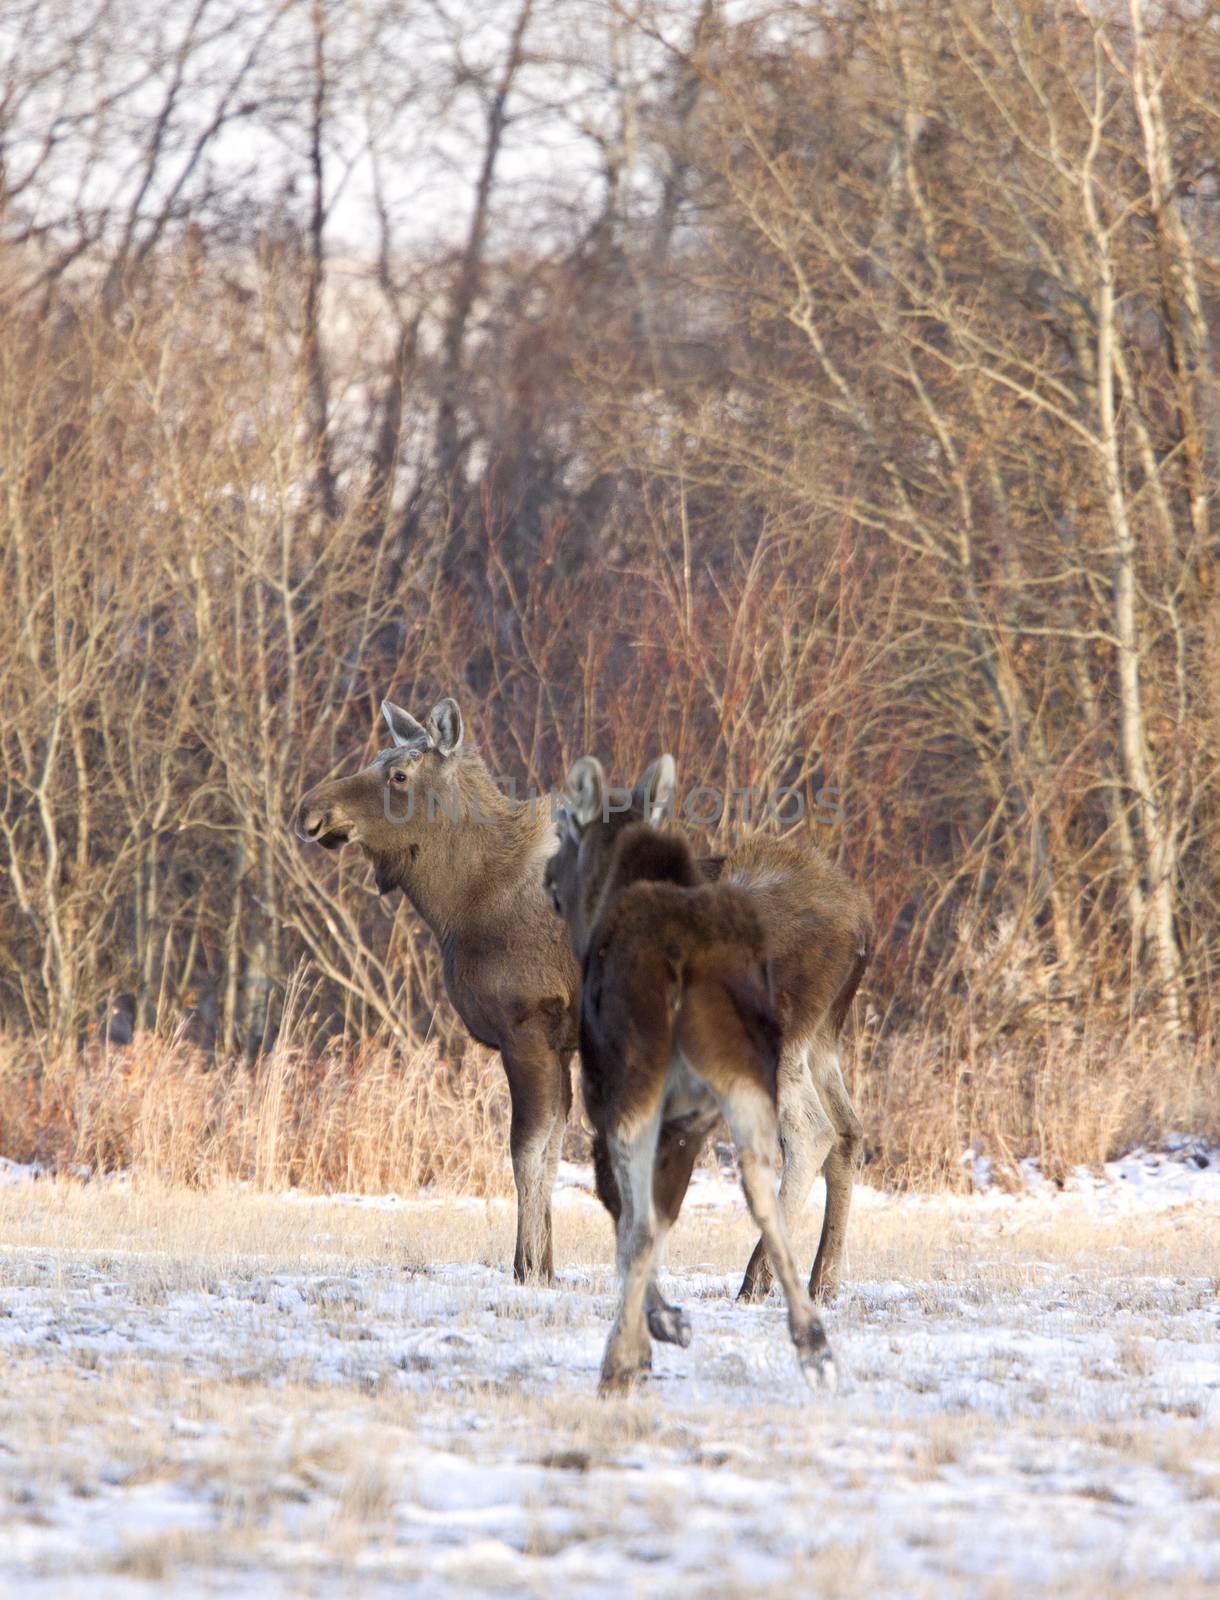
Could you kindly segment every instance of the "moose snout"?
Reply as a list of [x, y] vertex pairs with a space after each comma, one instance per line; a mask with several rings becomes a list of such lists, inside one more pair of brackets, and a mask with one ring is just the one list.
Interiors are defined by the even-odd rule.
[[352, 835], [351, 825], [338, 815], [332, 805], [316, 801], [307, 796], [299, 804], [293, 828], [299, 838], [306, 842], [317, 842], [330, 851], [336, 849], [349, 841]]
[[325, 809], [310, 801], [309, 796], [299, 801], [294, 820], [294, 831], [299, 839], [306, 842], [317, 841], [325, 830], [326, 818]]
[[357, 832], [344, 793], [336, 792], [336, 784], [322, 784], [308, 791], [298, 802], [293, 820], [293, 830], [298, 838], [305, 842], [314, 842], [329, 850], [334, 850], [351, 841]]

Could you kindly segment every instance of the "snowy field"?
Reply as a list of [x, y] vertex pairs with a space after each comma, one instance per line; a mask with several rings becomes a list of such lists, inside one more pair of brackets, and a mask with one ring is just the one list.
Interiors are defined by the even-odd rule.
[[[520, 1290], [508, 1277], [509, 1204], [162, 1192], [126, 1183], [53, 1184], [0, 1165], [0, 1593], [33, 1597], [182, 1595], [895, 1596], [1204, 1596], [1220, 1591], [1220, 1158], [1184, 1146], [1165, 1158], [1138, 1158], [1065, 1192], [902, 1198], [858, 1190], [846, 1289], [826, 1318], [844, 1383], [838, 1396], [811, 1395], [800, 1383], [778, 1295], [760, 1309], [730, 1299], [752, 1239], [736, 1189], [704, 1174], [672, 1240], [670, 1285], [696, 1323], [690, 1350], [656, 1347], [654, 1380], [639, 1398], [599, 1402], [594, 1389], [612, 1301], [609, 1225], [571, 1168], [557, 1205], [558, 1289]], [[798, 1242], [807, 1261], [816, 1238], [817, 1198]]]

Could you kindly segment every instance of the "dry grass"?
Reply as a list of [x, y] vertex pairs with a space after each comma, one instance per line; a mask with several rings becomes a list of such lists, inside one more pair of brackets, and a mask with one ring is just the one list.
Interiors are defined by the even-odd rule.
[[64, 1170], [103, 1172], [129, 1168], [171, 1184], [198, 1187], [246, 1181], [258, 1188], [413, 1193], [432, 1184], [458, 1194], [502, 1193], [512, 1186], [507, 1160], [508, 1097], [499, 1063], [482, 1056], [456, 1066], [427, 1045], [407, 1055], [384, 1047], [310, 1058], [291, 1044], [275, 1048], [252, 1067], [240, 1062], [217, 1062], [183, 1042], [147, 1033], [123, 1050], [98, 1047], [39, 1069], [30, 1062], [28, 1041], [0, 1038], [0, 1155]]
[[[208, 1194], [143, 1179], [97, 1183], [65, 1179], [0, 1189], [0, 1236], [10, 1250], [53, 1250], [66, 1258], [131, 1258], [131, 1271], [165, 1285], [202, 1281], [218, 1269], [334, 1269], [343, 1265], [421, 1269], [443, 1262], [503, 1267], [511, 1260], [514, 1214], [511, 1198], [432, 1199], [399, 1206], [305, 1201], [226, 1185]], [[1052, 1204], [1033, 1201], [988, 1214], [973, 1200], [939, 1195], [924, 1199], [862, 1195], [851, 1213], [847, 1273], [849, 1281], [970, 1283], [972, 1292], [1011, 1291], [1063, 1267], [1106, 1276], [1209, 1276], [1215, 1274], [1214, 1213], [1202, 1207], [1165, 1212], [1099, 1214], [1077, 1197], [1061, 1196]], [[730, 1276], [742, 1267], [757, 1237], [743, 1201], [713, 1208], [688, 1205], [666, 1245], [672, 1271]], [[612, 1236], [609, 1218], [591, 1198], [556, 1205], [555, 1250], [559, 1270], [596, 1271], [609, 1289], [614, 1280]], [[821, 1226], [822, 1187], [819, 1183], [792, 1238], [798, 1256], [811, 1261]], [[532, 1302], [522, 1299], [523, 1315], [533, 1315]]]
[[1081, 1029], [1065, 1026], [1029, 1037], [995, 1037], [983, 1045], [968, 1026], [950, 1038], [935, 1028], [904, 1032], [857, 1052], [850, 1088], [866, 1129], [870, 1181], [894, 1188], [964, 1187], [968, 1180], [960, 1158], [967, 1148], [992, 1157], [998, 1179], [1015, 1179], [1019, 1160], [1036, 1157], [1045, 1176], [1059, 1182], [1077, 1165], [1094, 1167], [1142, 1143], [1155, 1144], [1171, 1133], [1189, 1132], [1220, 1140], [1220, 1100], [1216, 1044], [1208, 1038], [1175, 1047], [1138, 1029], [1123, 1039], [1100, 1025]]
[[[473, 1047], [458, 1065], [427, 1044], [409, 1052], [379, 1045], [315, 1055], [286, 1028], [281, 1043], [254, 1064], [219, 1062], [179, 1038], [146, 1033], [123, 1049], [98, 1045], [39, 1066], [23, 1036], [0, 1036], [0, 1155], [65, 1171], [104, 1172], [131, 1168], [170, 1185], [209, 1187], [243, 1181], [259, 1189], [413, 1194], [431, 1186], [458, 1195], [509, 1194], [507, 1089], [497, 1057]], [[968, 1147], [993, 1158], [998, 1179], [1014, 1178], [1020, 1158], [1036, 1157], [1048, 1178], [1060, 1179], [1076, 1165], [1094, 1166], [1133, 1147], [1183, 1130], [1220, 1139], [1220, 1111], [1214, 1048], [1205, 1042], [1178, 1051], [1139, 1035], [1117, 1043], [1098, 1028], [1082, 1036], [1065, 1030], [1030, 1041], [1000, 1040], [973, 1050], [928, 1030], [857, 1048], [848, 1078], [867, 1131], [867, 1182], [901, 1190], [959, 1188], [969, 1182], [960, 1158]], [[588, 1147], [579, 1113], [570, 1125], [569, 1154], [582, 1157]]]

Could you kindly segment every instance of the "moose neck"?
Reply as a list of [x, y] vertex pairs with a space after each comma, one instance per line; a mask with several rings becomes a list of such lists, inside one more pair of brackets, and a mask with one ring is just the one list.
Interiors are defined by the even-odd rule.
[[456, 759], [457, 805], [431, 807], [405, 831], [401, 848], [374, 860], [379, 888], [399, 887], [441, 942], [480, 928], [493, 918], [507, 895], [532, 873], [540, 880], [546, 847], [552, 833], [546, 797], [532, 802], [511, 800], [501, 792], [477, 753], [465, 750]]
[[671, 883], [685, 888], [695, 887], [698, 879], [689, 847], [675, 835], [662, 833], [644, 824], [634, 823], [613, 832], [605, 830], [595, 837], [597, 845], [586, 866], [581, 904], [581, 926], [574, 930], [579, 958], [583, 961], [593, 932], [617, 896], [631, 884], [643, 881]]

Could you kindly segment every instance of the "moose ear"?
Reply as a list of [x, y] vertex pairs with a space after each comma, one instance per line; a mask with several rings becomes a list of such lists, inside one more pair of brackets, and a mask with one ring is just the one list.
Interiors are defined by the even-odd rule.
[[383, 700], [381, 707], [382, 714], [390, 730], [395, 746], [401, 746], [417, 743], [428, 737], [427, 730], [409, 713], [388, 700]]
[[437, 703], [429, 714], [426, 725], [426, 730], [439, 753], [444, 756], [454, 754], [463, 742], [463, 721], [458, 705], [452, 697], [446, 697]]
[[646, 823], [655, 826], [668, 817], [672, 820], [676, 781], [676, 767], [672, 755], [665, 753], [652, 763], [638, 781], [632, 794], [632, 809], [640, 814]]
[[570, 770], [565, 785], [565, 794], [568, 800], [572, 816], [580, 827], [585, 827], [596, 818], [602, 818], [605, 792], [605, 776], [600, 762], [594, 756], [584, 756], [577, 761]]

